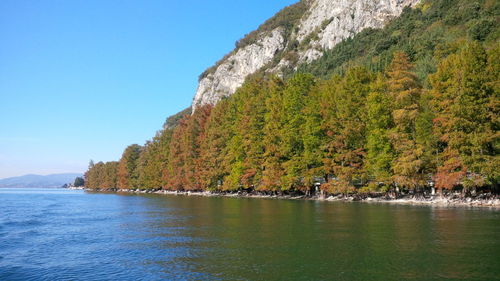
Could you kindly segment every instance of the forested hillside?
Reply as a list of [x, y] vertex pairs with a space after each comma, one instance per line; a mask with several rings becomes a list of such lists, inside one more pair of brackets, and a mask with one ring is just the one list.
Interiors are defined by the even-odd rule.
[[[441, 0], [433, 1], [427, 0], [420, 3], [415, 9], [405, 8], [400, 17], [393, 20], [383, 29], [366, 29], [353, 37], [340, 43], [330, 50], [325, 51], [324, 56], [310, 64], [301, 65], [297, 71], [311, 73], [319, 77], [328, 78], [333, 74], [340, 74], [352, 66], [361, 65], [372, 71], [383, 71], [391, 61], [394, 52], [399, 51], [405, 52], [415, 65], [415, 72], [421, 80], [425, 80], [429, 73], [435, 72], [438, 60], [447, 55], [465, 40], [474, 40], [490, 44], [498, 41], [499, 36], [498, 19], [500, 8], [498, 1], [492, 0], [475, 1], [465, 0]], [[294, 70], [289, 70], [288, 73], [293, 74]]]
[[402, 15], [380, 30], [366, 30], [328, 51], [318, 60], [287, 72], [283, 78], [261, 72], [251, 76], [237, 92], [214, 106], [206, 105], [174, 122], [175, 118], [143, 146], [130, 145], [118, 162], [91, 164], [85, 176], [87, 188], [98, 188], [232, 191], [243, 190], [270, 192], [299, 192], [308, 194], [316, 184], [326, 193], [385, 192], [390, 190], [421, 191], [434, 185], [440, 190], [462, 189], [466, 191], [481, 188], [498, 192], [499, 138], [500, 47], [498, 22], [500, 13], [500, 1], [435, 0], [423, 2], [413, 9], [405, 9]]

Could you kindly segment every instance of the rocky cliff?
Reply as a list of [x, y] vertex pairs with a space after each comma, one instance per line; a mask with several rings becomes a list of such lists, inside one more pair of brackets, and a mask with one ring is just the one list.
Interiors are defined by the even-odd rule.
[[346, 38], [350, 37], [366, 28], [382, 28], [387, 21], [401, 14], [404, 7], [416, 5], [420, 0], [303, 0], [293, 5], [287, 7], [237, 43], [237, 48], [200, 76], [199, 85], [192, 105], [193, 111], [196, 107], [206, 104], [216, 104], [221, 98], [233, 94], [243, 83], [247, 76], [259, 71], [279, 73], [285, 68], [293, 68], [302, 63], [311, 61], [320, 57], [326, 49], [330, 49]]

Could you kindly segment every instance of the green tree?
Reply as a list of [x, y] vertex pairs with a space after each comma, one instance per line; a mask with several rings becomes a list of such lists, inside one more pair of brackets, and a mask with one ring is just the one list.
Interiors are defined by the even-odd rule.
[[366, 107], [367, 109], [367, 121], [366, 162], [367, 170], [372, 180], [379, 183], [390, 184], [392, 176], [391, 164], [394, 158], [394, 151], [389, 138], [389, 131], [395, 126], [391, 116], [392, 110], [392, 102], [391, 98], [386, 91], [385, 77], [379, 74], [377, 78], [372, 84], [371, 92], [368, 94]]
[[283, 104], [284, 104], [283, 95], [284, 82], [280, 79], [276, 77], [270, 79], [268, 97], [266, 100], [266, 112], [264, 117], [265, 123], [263, 130], [264, 130], [264, 138], [263, 138], [265, 150], [264, 155], [263, 173], [262, 184], [258, 189], [264, 191], [277, 191], [281, 189], [282, 183], [282, 178], [285, 174], [282, 165], [283, 157], [284, 157], [281, 145], [283, 138], [281, 134], [284, 123], [283, 117], [284, 113]]
[[303, 172], [305, 186], [310, 187], [305, 191], [308, 193], [318, 177], [326, 177], [325, 174], [326, 174], [323, 163], [324, 153], [323, 149], [325, 145], [326, 135], [322, 125], [321, 104], [321, 100], [320, 81], [311, 89], [310, 94], [306, 99], [303, 111], [304, 115], [304, 120], [301, 131], [302, 131], [303, 153], [301, 161], [302, 161], [305, 168]]
[[281, 143], [280, 147], [282, 151], [282, 156], [283, 160], [282, 165], [285, 173], [281, 181], [281, 190], [285, 191], [288, 190], [300, 189], [305, 190], [307, 186], [303, 179], [303, 177], [307, 170], [307, 163], [304, 162], [304, 140], [306, 120], [305, 111], [306, 102], [309, 97], [311, 90], [315, 84], [315, 80], [313, 76], [308, 74], [297, 74], [286, 82], [283, 92], [283, 107], [281, 119], [282, 125], [280, 132], [281, 136]]
[[83, 178], [82, 177], [79, 177], [75, 178], [73, 185], [75, 187], [80, 187], [84, 186], [84, 182], [85, 183]]
[[[262, 178], [262, 172], [264, 153], [264, 142], [263, 144], [264, 133], [262, 129], [265, 123], [264, 117], [266, 110], [265, 102], [267, 93], [268, 81], [261, 77], [255, 77], [250, 79], [239, 89], [235, 100], [237, 113], [235, 125], [233, 129], [235, 142], [231, 143], [232, 147], [231, 151], [235, 151], [238, 156], [235, 164], [230, 175], [238, 175], [237, 184], [245, 188], [254, 188], [260, 185]], [[235, 184], [234, 179], [231, 181]]]

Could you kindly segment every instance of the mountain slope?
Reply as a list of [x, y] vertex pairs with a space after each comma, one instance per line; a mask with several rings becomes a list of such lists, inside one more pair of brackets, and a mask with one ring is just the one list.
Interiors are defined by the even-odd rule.
[[40, 175], [35, 175], [31, 174], [22, 176], [0, 179], [0, 188], [11, 188], [15, 187], [32, 188], [49, 188], [60, 187], [68, 183], [73, 183], [76, 177], [82, 177], [82, 174], [78, 173], [66, 173], [62, 174]]
[[437, 59], [444, 57], [462, 44], [467, 40], [475, 40], [483, 42], [487, 45], [494, 45], [500, 36], [497, 22], [500, 11], [500, 2], [491, 0], [472, 1], [456, 0], [423, 0], [413, 9], [405, 9], [401, 16], [389, 22], [384, 28], [378, 29], [368, 28], [348, 39], [341, 42], [331, 49], [325, 51], [323, 55], [316, 60], [302, 64], [295, 70], [287, 71], [286, 76], [293, 75], [295, 71], [311, 73], [322, 78], [328, 78], [333, 74], [340, 74], [353, 65], [362, 65], [373, 71], [380, 71], [386, 68], [391, 59], [394, 52], [403, 51], [408, 54], [414, 63], [417, 75], [422, 79], [436, 70]]
[[260, 70], [275, 73], [280, 73], [286, 69], [293, 69], [301, 63], [309, 62], [320, 57], [324, 51], [332, 48], [344, 39], [350, 37], [367, 28], [381, 28], [391, 19], [399, 15], [405, 7], [415, 5], [420, 0], [311, 0], [299, 2], [282, 10], [272, 18], [237, 43], [237, 48], [201, 75], [198, 88], [192, 104], [192, 109], [207, 104], [215, 104], [222, 98], [233, 94], [243, 83], [248, 76]]

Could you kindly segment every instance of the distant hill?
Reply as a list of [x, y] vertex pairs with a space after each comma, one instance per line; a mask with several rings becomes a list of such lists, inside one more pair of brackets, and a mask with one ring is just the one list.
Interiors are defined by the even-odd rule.
[[17, 177], [15, 177], [0, 179], [0, 188], [11, 188], [15, 187], [34, 188], [51, 188], [60, 187], [68, 183], [73, 183], [76, 177], [80, 177], [83, 175], [80, 173], [65, 173], [63, 174], [39, 175], [30, 174]]

